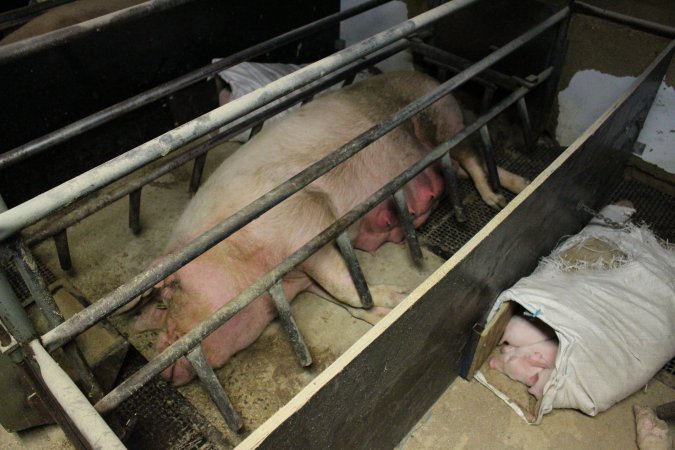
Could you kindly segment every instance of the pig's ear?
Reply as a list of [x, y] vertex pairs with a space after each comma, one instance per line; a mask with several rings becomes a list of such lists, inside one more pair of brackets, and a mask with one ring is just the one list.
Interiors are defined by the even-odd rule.
[[532, 387], [533, 386], [538, 382], [539, 378], [539, 373], [537, 373], [533, 375], [526, 380], [526, 384], [528, 387]]
[[141, 313], [137, 317], [133, 326], [133, 331], [137, 333], [150, 330], [156, 330], [165, 328], [167, 319], [168, 312], [167, 308], [159, 308], [155, 302], [148, 304], [143, 308]]

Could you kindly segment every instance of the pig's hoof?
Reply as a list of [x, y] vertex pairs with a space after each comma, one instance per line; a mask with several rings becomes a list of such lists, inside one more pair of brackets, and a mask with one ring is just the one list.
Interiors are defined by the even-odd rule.
[[649, 407], [634, 405], [633, 407], [636, 423], [637, 443], [640, 450], [672, 450], [672, 442], [667, 425], [664, 421], [657, 418], [653, 410]]
[[483, 197], [484, 202], [493, 209], [500, 210], [507, 205], [507, 201], [505, 197], [501, 194], [492, 193]]
[[378, 285], [370, 288], [370, 292], [373, 299], [373, 305], [378, 306], [392, 308], [396, 306], [405, 298], [408, 293], [405, 289], [396, 286], [388, 285]]
[[364, 309], [349, 307], [348, 308], [349, 313], [354, 317], [358, 319], [363, 320], [373, 325], [374, 325], [391, 311], [391, 308], [383, 307], [379, 306], [375, 306], [369, 309]]

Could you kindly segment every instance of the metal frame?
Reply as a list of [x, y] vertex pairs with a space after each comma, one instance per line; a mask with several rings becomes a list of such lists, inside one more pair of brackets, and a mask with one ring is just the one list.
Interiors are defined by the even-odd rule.
[[[286, 106], [310, 96], [338, 79], [352, 76], [361, 58], [387, 47], [390, 52], [407, 46], [405, 39], [422, 28], [478, 0], [458, 0], [447, 3], [306, 67], [127, 152], [127, 153], [43, 194], [0, 214], [0, 239], [4, 239], [72, 201], [111, 182], [226, 124], [226, 131], [210, 139], [210, 144], [264, 119], [270, 111], [277, 112], [273, 106], [254, 111], [316, 80], [323, 80], [285, 99]], [[170, 274], [188, 263], [251, 221], [548, 29], [562, 22], [569, 16], [569, 8], [565, 8], [405, 107], [379, 125], [373, 127], [187, 244], [183, 248], [158, 260], [156, 264], [61, 324], [55, 319], [53, 328], [35, 341], [34, 331], [21, 335], [22, 324], [11, 328], [22, 336], [18, 345], [42, 356], [44, 350], [52, 351], [70, 343], [75, 337]], [[456, 136], [440, 145], [361, 204], [345, 215], [172, 345], [96, 403], [95, 410], [107, 414], [142, 385], [181, 357], [187, 355], [228, 423], [235, 429], [240, 423], [211, 368], [204, 364], [199, 343], [240, 310], [268, 290], [275, 302], [303, 366], [312, 361], [292, 317], [286, 300], [279, 292], [280, 280], [321, 247], [337, 239], [344, 254], [350, 254], [350, 246], [345, 244], [345, 229], [378, 204], [393, 195], [404, 214], [407, 210], [399, 189], [428, 166], [441, 158], [446, 161], [446, 177], [453, 175], [446, 158], [450, 149], [478, 130], [509, 106], [518, 103], [528, 91], [551, 76], [551, 68], [534, 77], [529, 86], [520, 86]], [[402, 213], [413, 255], [420, 254], [412, 224]], [[134, 194], [133, 204], [139, 206], [141, 185], [121, 195]], [[76, 403], [63, 398], [65, 415], [72, 419], [72, 407]], [[365, 306], [369, 306], [366, 284], [358, 289]], [[138, 230], [138, 210], [134, 206], [130, 226]], [[110, 446], [117, 446], [115, 439], [102, 432], [98, 433]], [[354, 280], [360, 279], [358, 266], [349, 266]], [[89, 436], [82, 437], [88, 445], [95, 445]], [[37, 358], [38, 367], [45, 365], [43, 356]], [[202, 153], [211, 148], [207, 145], [198, 147]], [[191, 159], [200, 155], [197, 151], [190, 153]], [[76, 429], [82, 431], [76, 420], [72, 420]]]

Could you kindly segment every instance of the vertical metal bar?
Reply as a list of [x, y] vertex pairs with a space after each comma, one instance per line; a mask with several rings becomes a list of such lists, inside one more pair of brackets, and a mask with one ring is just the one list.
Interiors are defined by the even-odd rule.
[[[302, 100], [301, 105], [304, 105], [312, 101], [314, 97], [314, 95], [311, 95]], [[343, 85], [346, 86], [346, 84]]]
[[480, 134], [483, 145], [483, 153], [484, 161], [487, 167], [488, 176], [490, 185], [494, 191], [498, 191], [501, 187], [493, 150], [492, 144], [487, 125], [480, 128]]
[[524, 96], [518, 100], [516, 104], [518, 113], [520, 117], [526, 148], [530, 148], [533, 142], [533, 133], [526, 102]]
[[[25, 247], [22, 243], [18, 243], [18, 251], [14, 252], [12, 259], [34, 300], [47, 320], [50, 329], [64, 322], [64, 318], [39, 273], [37, 263], [29, 249]], [[104, 393], [76, 344], [74, 340], [64, 346], [64, 352], [83, 385], [88, 397], [96, 401], [103, 397]]]
[[407, 207], [404, 195], [403, 190], [399, 188], [394, 195], [395, 202], [399, 212], [399, 216], [403, 225], [411, 256], [413, 263], [418, 267], [422, 266], [423, 258], [420, 246], [409, 211]]
[[346, 78], [341, 86], [344, 87], [351, 85], [354, 81], [356, 76], [356, 73], [353, 73], [353, 74]]
[[353, 247], [346, 231], [340, 234], [336, 239], [336, 243], [346, 263], [353, 282], [355, 286], [362, 304], [363, 308], [371, 308], [373, 305], [373, 301], [366, 281], [357, 258]]
[[67, 232], [67, 228], [54, 235], [54, 241], [56, 248], [58, 258], [61, 268], [65, 271], [70, 271], [72, 268], [72, 262], [68, 243]]
[[128, 225], [134, 235], [138, 235], [141, 230], [140, 220], [141, 198], [142, 189], [140, 188], [133, 191], [129, 194], [129, 220]]
[[275, 283], [268, 291], [274, 302], [282, 325], [289, 336], [292, 345], [295, 352], [299, 359], [301, 366], [306, 367], [312, 364], [312, 358], [308, 349], [293, 317], [290, 306], [282, 287], [282, 280]]
[[193, 164], [193, 168], [188, 193], [192, 194], [196, 193], [201, 183], [202, 178], [208, 151], [196, 157]]
[[459, 190], [456, 177], [454, 172], [452, 160], [449, 153], [446, 153], [441, 159], [441, 164], [445, 182], [446, 190], [452, 207], [454, 211], [455, 217], [458, 223], [463, 223], [467, 221], [459, 194]]
[[481, 113], [488, 111], [492, 103], [495, 91], [495, 89], [491, 86], [486, 85], [483, 94], [482, 102], [481, 107]]
[[249, 139], [249, 140], [253, 138], [254, 136], [260, 132], [264, 124], [264, 121], [261, 121], [253, 127], [252, 128], [250, 132]]
[[240, 417], [237, 413], [224, 390], [213, 370], [208, 363], [202, 351], [201, 345], [200, 345], [186, 355], [207, 393], [219, 410], [229, 428], [234, 431], [238, 431], [242, 428], [243, 424]]
[[51, 398], [49, 402], [59, 410], [51, 412], [59, 419], [59, 423], [74, 443], [86, 448], [127, 449], [82, 393], [63, 370], [43, 348], [40, 341], [36, 339], [27, 344], [27, 350], [33, 353], [27, 360], [32, 369], [32, 374], [36, 380]]

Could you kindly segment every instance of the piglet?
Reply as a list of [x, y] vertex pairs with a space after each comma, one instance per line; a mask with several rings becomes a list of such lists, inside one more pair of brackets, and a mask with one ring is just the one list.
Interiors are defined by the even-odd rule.
[[489, 362], [489, 367], [505, 374], [515, 381], [521, 382], [529, 387], [528, 391], [539, 400], [543, 394], [543, 389], [551, 374], [551, 372], [555, 365], [555, 359], [558, 348], [558, 344], [555, 340], [549, 339], [525, 346], [519, 347], [508, 345], [502, 346], [500, 355], [496, 357], [491, 358]]
[[510, 320], [499, 343], [500, 344], [507, 343], [510, 345], [518, 347], [526, 346], [538, 342], [554, 338], [555, 334], [549, 326], [537, 319], [529, 320], [518, 315], [514, 315]]

